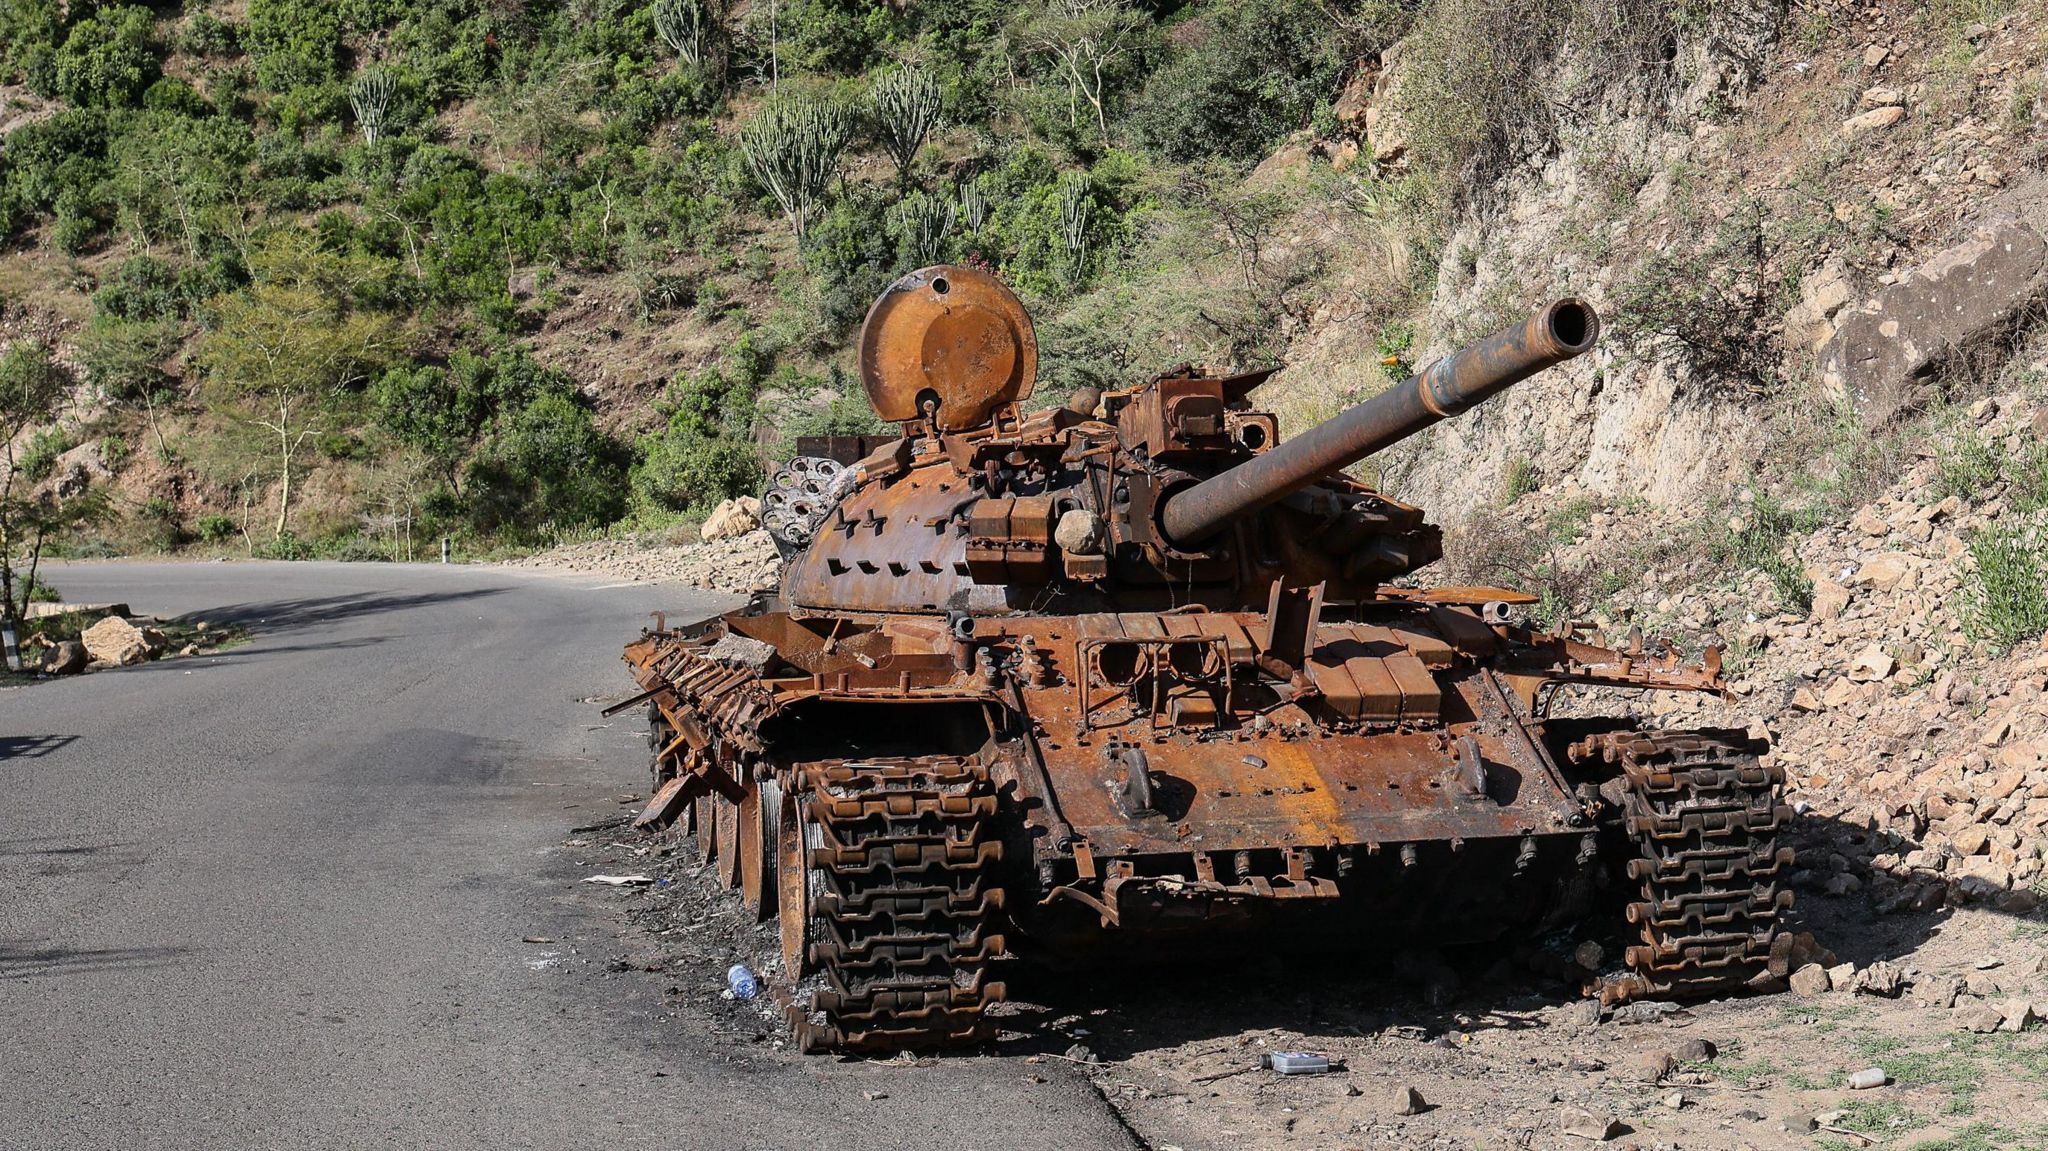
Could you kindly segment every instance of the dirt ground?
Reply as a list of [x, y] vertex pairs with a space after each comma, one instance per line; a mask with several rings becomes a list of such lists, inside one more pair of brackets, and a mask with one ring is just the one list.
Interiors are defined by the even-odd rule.
[[[939, 1058], [997, 1058], [1015, 1062], [1021, 1101], [1050, 1075], [1087, 1075], [1140, 1139], [1155, 1149], [1615, 1148], [1984, 1151], [2048, 1147], [2048, 1027], [1982, 1034], [1965, 1029], [1974, 1016], [2023, 1001], [2048, 1014], [2048, 920], [1970, 908], [1878, 914], [1865, 896], [1799, 891], [1798, 925], [1859, 970], [1887, 961], [1907, 976], [1898, 998], [1845, 990], [1599, 1010], [1568, 985], [1532, 973], [1528, 955], [1558, 940], [1517, 941], [1438, 954], [1411, 940], [1389, 939], [1381, 954], [1306, 958], [1282, 950], [1229, 959], [1195, 958], [1128, 971], [1064, 977], [1017, 965], [1002, 1039], [988, 1052]], [[619, 814], [592, 814], [559, 849], [592, 874], [645, 874], [655, 882], [631, 889], [584, 884], [576, 894], [616, 928], [613, 936], [534, 944], [534, 962], [567, 964], [603, 977], [660, 979], [678, 1010], [660, 1025], [709, 1029], [733, 1043], [735, 1058], [802, 1060], [772, 1003], [736, 1003], [724, 992], [726, 967], [740, 961], [773, 978], [776, 946], [772, 925], [757, 924], [681, 835], [644, 839], [625, 825], [634, 808], [622, 794]], [[1261, 1053], [1321, 1052], [1336, 1068], [1326, 1075], [1286, 1077], [1257, 1067]], [[858, 1061], [863, 1084], [931, 1066], [931, 1057]], [[1884, 1069], [1885, 1086], [1852, 1091], [1848, 1077], [1867, 1068]], [[1801, 831], [1801, 855], [1830, 850], [1824, 827]], [[1961, 984], [1954, 1008], [1929, 1001], [1946, 978]], [[1410, 1088], [1423, 1100], [1418, 1114], [1400, 1114]]]

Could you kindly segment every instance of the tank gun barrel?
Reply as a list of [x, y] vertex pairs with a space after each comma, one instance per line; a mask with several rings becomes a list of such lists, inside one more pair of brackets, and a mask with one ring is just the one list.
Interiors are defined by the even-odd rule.
[[1167, 497], [1159, 521], [1168, 539], [1180, 546], [1197, 545], [1233, 520], [1266, 506], [1353, 463], [1455, 415], [1538, 372], [1588, 351], [1597, 339], [1599, 321], [1594, 308], [1579, 299], [1565, 298], [1548, 304], [1523, 323], [1494, 334], [1438, 360], [1395, 387], [1361, 403], [1247, 461]]

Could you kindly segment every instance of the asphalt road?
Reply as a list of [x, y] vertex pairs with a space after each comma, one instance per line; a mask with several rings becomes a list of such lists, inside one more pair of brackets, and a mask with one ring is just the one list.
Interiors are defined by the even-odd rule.
[[[52, 580], [71, 600], [125, 600], [138, 612], [249, 624], [254, 641], [222, 652], [0, 692], [0, 1148], [934, 1148], [1069, 1149], [1132, 1146], [1126, 1131], [1087, 1085], [1058, 1067], [1022, 1068], [1015, 1059], [965, 1056], [910, 1070], [743, 1051], [675, 1021], [654, 977], [597, 979], [584, 966], [530, 967], [526, 935], [589, 940], [604, 926], [561, 847], [568, 826], [618, 812], [615, 794], [645, 787], [643, 742], [631, 723], [607, 724], [585, 700], [630, 690], [616, 651], [654, 608], [703, 614], [728, 602], [697, 593], [462, 567], [251, 563], [59, 567]], [[1027, 1089], [1027, 1069], [1052, 1079]]]

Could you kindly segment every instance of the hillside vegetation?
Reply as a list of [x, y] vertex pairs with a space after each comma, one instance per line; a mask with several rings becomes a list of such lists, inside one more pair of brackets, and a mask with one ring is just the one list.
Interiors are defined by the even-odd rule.
[[[846, 346], [873, 295], [901, 272], [945, 258], [990, 264], [1038, 309], [1047, 332], [1047, 389], [1141, 373], [1193, 355], [1236, 361], [1276, 353], [1274, 320], [1316, 274], [1308, 265], [1271, 284], [1253, 266], [1277, 219], [1303, 197], [1339, 207], [1374, 181], [1316, 172], [1296, 186], [1250, 192], [1240, 177], [1290, 132], [1330, 128], [1331, 106], [1359, 59], [1406, 15], [1289, 0], [1142, 7], [1097, 0], [1018, 6], [979, 0], [894, 5], [822, 0], [727, 6], [717, 0], [535, 2], [126, 5], [23, 0], [0, 13], [0, 130], [0, 296], [16, 361], [47, 360], [77, 388], [19, 447], [27, 483], [75, 468], [118, 492], [92, 546], [119, 551], [222, 541], [277, 555], [389, 551], [391, 530], [524, 544], [609, 525], [660, 526], [757, 484], [793, 434], [868, 427]], [[1247, 255], [1223, 267], [1211, 259], [1219, 229]], [[1198, 306], [1157, 282], [1186, 270]]]
[[[1508, 520], [1623, 512], [1736, 539], [1705, 550], [1804, 595], [1786, 545], [1796, 529], [1841, 514], [1973, 395], [2035, 388], [2036, 310], [2021, 309], [1971, 356], [1929, 364], [1933, 390], [1882, 414], [1823, 377], [1815, 353], [1858, 297], [1886, 286], [2041, 165], [2043, 24], [2036, 4], [1986, 0], [1701, 4], [1693, 0], [1054, 0], [1020, 5], [981, 0], [374, 0], [135, 5], [16, 0], [0, 11], [0, 323], [6, 375], [42, 401], [13, 423], [6, 502], [29, 515], [11, 532], [78, 555], [181, 549], [287, 556], [396, 557], [441, 534], [471, 555], [605, 534], [664, 534], [759, 482], [799, 434], [870, 428], [849, 345], [870, 300], [897, 275], [940, 259], [989, 265], [1026, 298], [1041, 330], [1041, 401], [1084, 383], [1125, 385], [1184, 361], [1225, 369], [1293, 361], [1260, 395], [1296, 431], [1440, 352], [1567, 291], [1589, 297], [1608, 320], [1603, 349], [1377, 461], [1381, 478], [1496, 554]], [[1453, 566], [1547, 587], [1557, 613], [1601, 608], [1608, 576], [1565, 577], [1536, 534], [1498, 556], [1453, 554]]]

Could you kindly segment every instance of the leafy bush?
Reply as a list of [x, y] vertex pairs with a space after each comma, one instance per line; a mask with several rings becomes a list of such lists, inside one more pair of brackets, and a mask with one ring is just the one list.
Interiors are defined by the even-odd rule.
[[176, 504], [160, 496], [151, 496], [137, 509], [136, 520], [147, 546], [158, 552], [169, 552], [185, 542], [187, 537]]
[[334, 120], [346, 100], [339, 77], [342, 42], [342, 5], [300, 3], [296, 0], [249, 0], [243, 41], [256, 63], [257, 80], [273, 95], [272, 112], [288, 127]]
[[105, 7], [73, 24], [68, 35], [54, 57], [55, 86], [65, 99], [78, 106], [124, 107], [133, 105], [159, 74], [159, 64], [152, 43], [154, 18], [148, 9], [131, 4]]
[[233, 517], [217, 513], [209, 513], [200, 517], [196, 522], [196, 529], [200, 539], [207, 543], [217, 544], [232, 538], [239, 533], [239, 526]]
[[79, 338], [88, 382], [104, 396], [121, 402], [141, 401], [166, 388], [171, 381], [163, 365], [176, 350], [181, 335], [175, 322], [156, 320], [131, 322], [106, 313], [95, 318]]
[[1260, 159], [1275, 140], [1307, 124], [1317, 107], [1332, 100], [1350, 53], [1327, 5], [1311, 0], [1223, 0], [1204, 7], [1190, 26], [1195, 42], [1151, 75], [1128, 117], [1138, 137], [1149, 151], [1176, 162], [1219, 156], [1246, 163]]
[[806, 267], [811, 274], [819, 315], [834, 334], [846, 332], [861, 322], [876, 297], [903, 271], [898, 260], [884, 194], [869, 186], [856, 184], [809, 224], [802, 248]]
[[598, 430], [589, 413], [566, 388], [542, 393], [512, 415], [485, 445], [466, 470], [471, 520], [478, 529], [536, 539], [546, 531], [610, 522], [623, 512], [624, 466], [616, 444]]
[[178, 289], [176, 272], [167, 262], [149, 255], [138, 255], [123, 261], [93, 296], [95, 311], [100, 315], [126, 321], [143, 321], [174, 318], [181, 313], [183, 302]]
[[673, 427], [640, 439], [630, 478], [635, 507], [645, 516], [707, 508], [722, 499], [759, 491], [763, 474], [758, 450], [751, 441], [711, 436], [680, 428]]
[[1968, 563], [1963, 565], [1959, 607], [1965, 633], [1974, 639], [1987, 640], [2001, 650], [2038, 638], [2048, 630], [2048, 560], [2044, 560], [2044, 529], [2039, 517], [2029, 517], [2013, 522], [1995, 522], [1973, 535], [1967, 545]]
[[303, 561], [315, 558], [314, 548], [288, 528], [269, 539], [255, 545], [253, 552], [255, 558], [290, 561]]
[[32, 435], [19, 460], [18, 469], [22, 477], [33, 483], [38, 483], [50, 477], [60, 456], [74, 447], [75, 442], [69, 432], [59, 427], [40, 429]]

